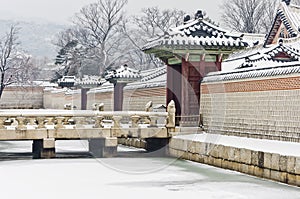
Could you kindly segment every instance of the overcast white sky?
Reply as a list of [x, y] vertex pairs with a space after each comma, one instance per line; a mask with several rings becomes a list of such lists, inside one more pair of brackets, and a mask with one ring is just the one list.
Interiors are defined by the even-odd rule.
[[[81, 7], [97, 0], [0, 0], [1, 4], [0, 11], [0, 19], [37, 20], [45, 20], [53, 22], [68, 23], [73, 15], [80, 10]], [[138, 12], [142, 9], [140, 8], [156, 6], [163, 8], [175, 8], [184, 10], [192, 14], [198, 9], [202, 9], [206, 11], [208, 15], [214, 20], [219, 21], [220, 16], [219, 9], [219, 5], [224, 0], [128, 0], [128, 4], [126, 8], [129, 14], [133, 14]]]

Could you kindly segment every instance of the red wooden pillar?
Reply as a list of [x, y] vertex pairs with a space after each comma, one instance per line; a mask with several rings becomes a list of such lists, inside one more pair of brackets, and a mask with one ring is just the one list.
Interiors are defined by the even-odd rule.
[[223, 57], [223, 54], [220, 54], [216, 56], [216, 63], [217, 71], [221, 71], [222, 69], [221, 65]]
[[118, 82], [114, 84], [114, 111], [122, 111], [123, 99], [123, 89], [126, 85], [126, 83], [118, 83]]
[[190, 114], [189, 105], [189, 101], [190, 101], [189, 97], [190, 97], [189, 93], [191, 92], [190, 90], [191, 88], [189, 80], [189, 64], [183, 57], [182, 62], [182, 74], [181, 85], [182, 89], [181, 96], [182, 101], [181, 108], [181, 114], [184, 118], [184, 116], [188, 116]]
[[201, 70], [202, 67], [205, 67], [205, 62], [199, 61], [201, 62], [188, 62], [184, 60], [182, 62], [182, 78], [183, 76], [182, 83], [182, 92], [183, 104], [184, 106], [182, 110], [183, 115], [197, 115], [199, 112], [199, 106], [200, 90], [200, 86], [199, 81], [200, 81], [202, 77]]
[[[168, 65], [167, 68], [167, 86], [166, 93], [167, 91], [166, 98], [166, 104], [167, 106], [172, 99], [175, 103], [176, 111], [176, 116], [180, 116], [181, 114], [181, 71], [181, 65]], [[176, 122], [178, 126], [179, 124], [179, 118], [177, 118]]]

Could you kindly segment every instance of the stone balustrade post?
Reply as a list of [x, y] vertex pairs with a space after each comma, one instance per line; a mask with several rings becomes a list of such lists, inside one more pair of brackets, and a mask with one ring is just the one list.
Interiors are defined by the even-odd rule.
[[36, 118], [34, 117], [30, 117], [28, 118], [29, 122], [29, 126], [30, 125], [34, 127], [36, 124]]
[[54, 121], [53, 123], [54, 118], [52, 117], [47, 117], [46, 121], [47, 119], [46, 125], [54, 125]]
[[7, 119], [6, 117], [0, 117], [0, 129], [4, 129], [5, 128], [4, 124]]
[[133, 128], [138, 128], [138, 121], [139, 121], [141, 117], [136, 115], [132, 116], [131, 115], [132, 127]]
[[176, 112], [175, 103], [172, 99], [168, 105], [167, 109], [167, 113], [168, 111], [167, 122], [166, 127], [169, 128], [175, 128], [175, 120]]
[[152, 127], [156, 127], [157, 126], [157, 122], [158, 118], [157, 116], [149, 116], [150, 120], [150, 126]]
[[64, 128], [63, 122], [65, 118], [66, 117], [56, 117], [56, 119], [57, 123], [55, 127], [56, 129], [60, 129]]
[[45, 128], [45, 117], [37, 117], [38, 127], [39, 128]]
[[95, 122], [94, 128], [101, 128], [105, 127], [102, 125], [102, 120], [103, 122], [104, 118], [103, 116], [97, 116]]
[[122, 116], [113, 116], [112, 118], [114, 122], [114, 126], [112, 127], [116, 128], [120, 128], [121, 127], [120, 122], [120, 121], [122, 118]]
[[68, 116], [69, 117], [65, 117], [65, 119], [63, 123], [65, 125], [70, 125], [74, 124], [74, 119], [73, 118]]
[[18, 125], [16, 129], [21, 130], [25, 130], [26, 129], [25, 122], [26, 118], [24, 117], [17, 117], [16, 119], [18, 123]]

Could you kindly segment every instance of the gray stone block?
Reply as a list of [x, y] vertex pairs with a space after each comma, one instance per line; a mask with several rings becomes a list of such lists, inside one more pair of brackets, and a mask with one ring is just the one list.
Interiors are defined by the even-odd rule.
[[279, 165], [279, 170], [285, 172], [287, 171], [287, 167], [288, 157], [286, 156], [280, 156]]
[[296, 158], [292, 156], [288, 156], [287, 159], [287, 172], [290, 173], [294, 174], [295, 172], [295, 168]]
[[227, 148], [228, 152], [228, 160], [233, 161], [235, 161], [235, 149], [231, 147], [229, 147]]
[[271, 168], [269, 168], [275, 170], [279, 171], [279, 165], [280, 155], [278, 154], [274, 154], [273, 152], [271, 159]]
[[271, 157], [272, 159], [272, 154], [270, 153], [264, 153], [264, 166], [263, 164], [264, 168], [271, 169], [272, 169], [272, 162]]
[[245, 149], [241, 149], [240, 152], [240, 159], [241, 163], [247, 164], [250, 165], [251, 163], [251, 150]]
[[259, 166], [258, 161], [258, 151], [251, 151], [251, 164], [254, 166]]
[[296, 157], [295, 162], [295, 174], [300, 175], [300, 157]]

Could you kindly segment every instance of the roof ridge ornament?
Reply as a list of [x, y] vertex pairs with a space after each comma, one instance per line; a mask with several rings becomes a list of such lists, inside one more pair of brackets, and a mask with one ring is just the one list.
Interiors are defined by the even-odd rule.
[[192, 20], [191, 19], [190, 15], [186, 14], [184, 17], [184, 23], [185, 25], [188, 21]]
[[195, 19], [203, 19], [206, 13], [205, 12], [201, 10], [197, 10], [195, 14]]
[[291, 2], [291, 0], [282, 0], [282, 2], [285, 2], [287, 6], [289, 6]]

